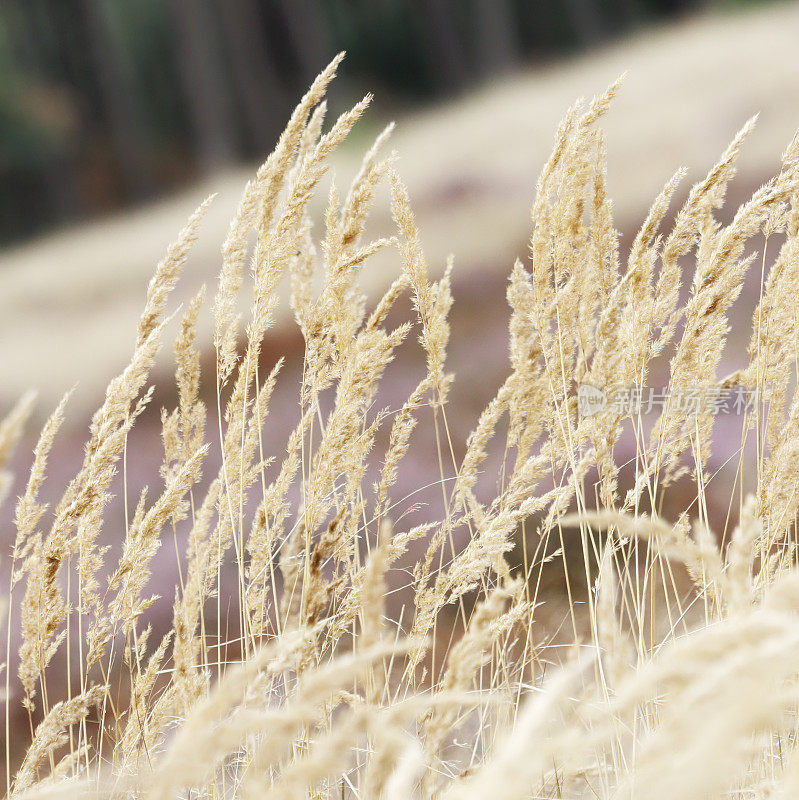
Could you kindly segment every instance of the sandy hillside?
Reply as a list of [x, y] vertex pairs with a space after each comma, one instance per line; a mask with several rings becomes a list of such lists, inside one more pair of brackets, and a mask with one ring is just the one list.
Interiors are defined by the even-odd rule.
[[[432, 267], [436, 270], [452, 250], [461, 282], [495, 276], [497, 287], [514, 256], [523, 254], [535, 178], [549, 150], [557, 121], [576, 96], [594, 94], [626, 70], [629, 75], [605, 125], [608, 136], [610, 185], [620, 229], [629, 231], [641, 218], [653, 196], [678, 165], [688, 166], [692, 181], [710, 166], [748, 116], [761, 111], [759, 124], [740, 161], [740, 184], [750, 188], [775, 170], [781, 152], [799, 125], [799, 59], [792, 57], [799, 23], [799, 5], [790, 3], [728, 17], [709, 16], [650, 31], [591, 54], [487, 86], [454, 104], [399, 119], [392, 145], [400, 155], [399, 168], [408, 183]], [[227, 222], [252, 166], [225, 173], [153, 206], [56, 234], [0, 254], [0, 317], [1, 409], [30, 385], [41, 389], [43, 414], [67, 387], [78, 381], [77, 405], [95, 404], [109, 376], [126, 363], [135, 322], [153, 266], [192, 209], [212, 190], [220, 193], [205, 222], [179, 295], [184, 299], [203, 281], [213, 281]], [[389, 281], [398, 265], [388, 256], [366, 277], [373, 292]], [[355, 172], [357, 153], [350, 149], [339, 155], [335, 170], [341, 185]], [[375, 231], [388, 231], [388, 214], [378, 210]]]

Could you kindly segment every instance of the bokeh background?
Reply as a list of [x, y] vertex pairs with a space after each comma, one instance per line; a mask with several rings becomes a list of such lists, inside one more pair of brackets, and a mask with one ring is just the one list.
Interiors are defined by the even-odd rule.
[[[799, 18], [795, 4], [681, 0], [182, 0], [2, 0], [0, 14], [0, 407], [33, 384], [50, 404], [78, 380], [77, 402], [93, 405], [108, 376], [123, 363], [146, 282], [162, 251], [190, 212], [210, 190], [219, 192], [184, 286], [184, 296], [215, 275], [225, 224], [248, 175], [271, 149], [296, 99], [323, 65], [342, 48], [349, 53], [331, 95], [331, 113], [338, 113], [369, 89], [377, 95], [374, 105], [337, 161], [336, 170], [341, 184], [351, 176], [363, 147], [392, 118], [399, 122], [393, 141], [419, 217], [431, 264], [440, 266], [452, 251], [461, 292], [485, 298], [486, 283], [500, 286], [515, 255], [523, 255], [535, 178], [549, 150], [558, 119], [577, 96], [592, 95], [626, 70], [628, 78], [608, 121], [610, 181], [622, 233], [633, 231], [663, 181], [682, 163], [696, 180], [750, 115], [762, 111], [761, 123], [742, 160], [741, 193], [771, 173], [799, 118], [796, 111], [799, 65], [793, 40]], [[376, 230], [388, 229], [387, 214], [376, 214]], [[377, 288], [389, 276], [371, 274]]]
[[347, 50], [347, 88], [369, 87], [379, 93], [381, 115], [453, 98], [504, 73], [545, 64], [664, 20], [682, 17], [701, 8], [730, 9], [729, 3], [704, 4], [691, 0], [295, 0], [5, 0], [0, 9], [0, 180], [4, 188], [0, 210], [0, 241], [8, 243], [32, 236], [56, 224], [74, 221], [164, 194], [208, 170], [259, 157], [270, 150], [298, 94], [337, 50]]

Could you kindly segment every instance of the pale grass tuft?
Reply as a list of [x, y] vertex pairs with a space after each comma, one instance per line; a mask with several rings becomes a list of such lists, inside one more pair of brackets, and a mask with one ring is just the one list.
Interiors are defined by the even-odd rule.
[[[447, 366], [454, 264], [427, 264], [410, 196], [385, 149], [392, 125], [379, 134], [345, 193], [326, 175], [330, 158], [368, 108], [369, 94], [325, 129], [325, 92], [340, 63], [338, 55], [303, 96], [274, 150], [245, 189], [225, 241], [213, 307], [215, 375], [202, 375], [204, 288], [184, 308], [175, 342], [175, 407], [160, 410], [163, 457], [147, 488], [132, 495], [127, 467], [138, 457], [137, 421], [153, 399], [150, 375], [171, 311], [169, 301], [208, 201], [199, 208], [154, 272], [129, 363], [111, 381], [89, 427], [82, 462], [49, 514], [42, 484], [69, 394], [44, 424], [14, 517], [15, 538], [8, 595], [4, 688], [7, 793], [16, 797], [223, 798], [632, 798], [794, 798], [799, 784], [799, 581], [796, 520], [799, 509], [799, 316], [799, 137], [786, 148], [780, 170], [731, 215], [719, 215], [752, 119], [671, 217], [670, 210], [686, 172], [678, 168], [658, 194], [627, 250], [614, 223], [601, 124], [621, 83], [567, 112], [536, 186], [528, 257], [508, 269], [508, 367], [465, 442], [455, 442], [449, 400], [459, 385]], [[758, 390], [757, 402], [742, 411], [733, 457], [720, 465], [719, 416], [668, 400], [649, 421], [614, 404], [591, 417], [579, 413], [577, 387], [643, 390], [662, 372], [670, 390]], [[298, 363], [264, 356], [284, 279], [304, 350]], [[411, 393], [391, 408], [378, 403], [398, 354], [414, 350], [420, 361]], [[759, 269], [761, 286], [743, 355], [727, 341], [751, 269]], [[399, 487], [415, 444], [426, 443], [440, 479], [400, 497]], [[0, 476], [4, 474], [31, 411], [30, 394], [0, 424]], [[372, 307], [360, 281], [381, 251], [393, 252], [398, 271]], [[369, 214], [386, 183], [396, 235], [368, 241]], [[296, 416], [273, 419], [271, 406], [296, 374]], [[154, 585], [159, 553], [174, 549], [176, 586]], [[324, 192], [328, 200], [319, 223], [311, 199]], [[266, 425], [281, 435], [277, 450], [267, 450]], [[432, 490], [439, 499], [417, 504], [417, 494]], [[717, 373], [728, 360], [737, 361], [727, 378]], [[172, 607], [169, 626], [155, 611]]]

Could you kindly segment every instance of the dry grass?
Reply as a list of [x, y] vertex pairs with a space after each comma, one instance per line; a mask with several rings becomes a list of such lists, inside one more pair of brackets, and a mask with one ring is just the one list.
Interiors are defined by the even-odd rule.
[[[796, 797], [799, 781], [796, 751], [799, 645], [799, 582], [795, 562], [799, 428], [795, 302], [799, 240], [799, 140], [789, 144], [780, 171], [723, 224], [717, 219], [749, 122], [663, 230], [680, 170], [655, 200], [626, 258], [621, 259], [606, 184], [604, 136], [599, 126], [619, 87], [567, 112], [536, 188], [528, 265], [518, 261], [509, 272], [509, 372], [463, 447], [452, 441], [446, 412], [453, 379], [447, 368], [451, 264], [437, 282], [430, 278], [408, 195], [381, 134], [346, 193], [331, 187], [318, 233], [308, 210], [331, 156], [368, 106], [369, 96], [325, 130], [323, 98], [339, 59], [322, 72], [297, 108], [275, 150], [247, 186], [229, 229], [214, 302], [216, 410], [203, 405], [197, 332], [204, 290], [183, 309], [175, 344], [177, 405], [162, 412], [164, 453], [158, 493], [125, 500], [124, 542], [114, 550], [108, 510], [116, 472], [125, 473], [130, 432], [153, 398], [148, 378], [164, 335], [170, 299], [206, 205], [201, 206], [155, 270], [125, 370], [111, 382], [90, 426], [82, 463], [51, 511], [39, 500], [47, 459], [68, 407], [66, 396], [42, 430], [27, 484], [16, 505], [11, 581], [6, 595], [5, 744], [10, 796], [241, 797], [519, 797]], [[578, 413], [577, 386], [646, 387], [665, 368], [671, 392], [739, 386], [761, 394], [742, 418], [740, 457], [729, 492], [730, 514], [717, 518], [706, 504], [709, 458], [720, 417], [667, 402], [654, 423], [611, 409], [590, 417]], [[289, 306], [306, 343], [295, 420], [282, 452], [264, 452], [263, 433], [283, 361], [266, 371], [261, 351], [278, 314], [278, 286], [288, 277]], [[441, 515], [406, 529], [397, 510], [396, 483], [422, 418], [431, 421], [440, 476]], [[159, 637], [149, 623], [154, 601], [151, 568], [165, 536], [187, 530], [170, 630]], [[734, 376], [717, 376], [729, 329], [728, 315], [749, 270], [761, 270], [761, 298], [751, 318], [751, 345]], [[403, 341], [415, 338], [425, 358], [424, 375], [401, 408], [380, 408], [377, 390]], [[381, 251], [394, 251], [402, 267], [381, 299], [368, 304], [359, 284], [362, 272]], [[554, 570], [566, 581], [565, 634], [538, 624], [546, 577]], [[394, 233], [368, 242], [364, 229], [379, 186], [388, 188]], [[0, 470], [4, 469], [32, 406], [26, 396], [0, 426]], [[632, 434], [636, 444], [634, 464], [618, 463], [619, 442]], [[491, 453], [502, 461], [491, 495], [483, 491]], [[29, 731], [12, 728], [13, 709], [24, 707]], [[405, 298], [414, 310], [409, 321], [394, 309]], [[400, 602], [389, 605], [388, 586], [399, 587]], [[249, 297], [249, 315], [240, 319], [241, 296]]]

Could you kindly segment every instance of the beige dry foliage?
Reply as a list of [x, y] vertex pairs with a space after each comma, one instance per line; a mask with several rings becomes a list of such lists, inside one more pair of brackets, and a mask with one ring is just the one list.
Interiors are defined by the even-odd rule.
[[[509, 371], [456, 459], [446, 413], [455, 378], [447, 371], [452, 262], [431, 279], [408, 194], [385, 149], [391, 126], [379, 136], [345, 194], [331, 180], [321, 232], [315, 234], [308, 203], [323, 183], [328, 158], [367, 109], [369, 95], [324, 130], [325, 92], [341, 60], [338, 56], [305, 94], [273, 152], [247, 186], [226, 238], [215, 299], [216, 413], [202, 401], [198, 328], [205, 288], [187, 305], [175, 344], [177, 405], [162, 411], [161, 489], [132, 501], [118, 548], [109, 548], [120, 522], [107, 513], [118, 470], [137, 453], [129, 434], [153, 397], [148, 381], [171, 298], [208, 202], [200, 206], [156, 270], [125, 369], [111, 382], [90, 426], [82, 463], [51, 511], [39, 498], [53, 442], [66, 413], [67, 395], [43, 427], [14, 516], [4, 678], [7, 791], [10, 796], [358, 798], [791, 798], [799, 787], [799, 575], [796, 565], [799, 411], [796, 297], [799, 290], [799, 139], [788, 145], [780, 171], [723, 223], [717, 216], [753, 120], [747, 123], [718, 162], [669, 215], [684, 172], [679, 169], [658, 196], [627, 253], [621, 249], [605, 184], [605, 142], [599, 125], [620, 85], [567, 111], [535, 190], [529, 259], [515, 262], [509, 274]], [[668, 400], [653, 425], [613, 404], [597, 415], [579, 414], [577, 386], [641, 389], [663, 373], [670, 389], [714, 393], [737, 385], [758, 396], [743, 415], [739, 464], [728, 496], [740, 522], [730, 534], [705, 501], [719, 414]], [[296, 419], [282, 452], [265, 452], [263, 432], [284, 362], [265, 368], [262, 354], [283, 280], [291, 282], [291, 308], [305, 343]], [[404, 530], [397, 483], [420, 424], [436, 433], [442, 507], [428, 521]], [[746, 358], [731, 377], [718, 376], [734, 304], [753, 265], [760, 265], [761, 289]], [[151, 571], [165, 535], [178, 541], [185, 534], [170, 630], [154, 637], [152, 605], [172, 587], [152, 586]], [[378, 389], [400, 347], [420, 347], [425, 373], [400, 408], [380, 408]], [[400, 272], [374, 308], [368, 308], [358, 280], [375, 252], [394, 250]], [[33, 401], [27, 395], [0, 425], [0, 490]], [[382, 182], [390, 192], [396, 237], [367, 241], [367, 218]], [[620, 442], [633, 431], [634, 463], [621, 463]], [[544, 587], [553, 570], [565, 579], [564, 597]], [[395, 304], [407, 297], [413, 318], [397, 322]], [[485, 478], [492, 454], [503, 462], [497, 481]], [[244, 291], [252, 298], [249, 320], [236, 315]]]

